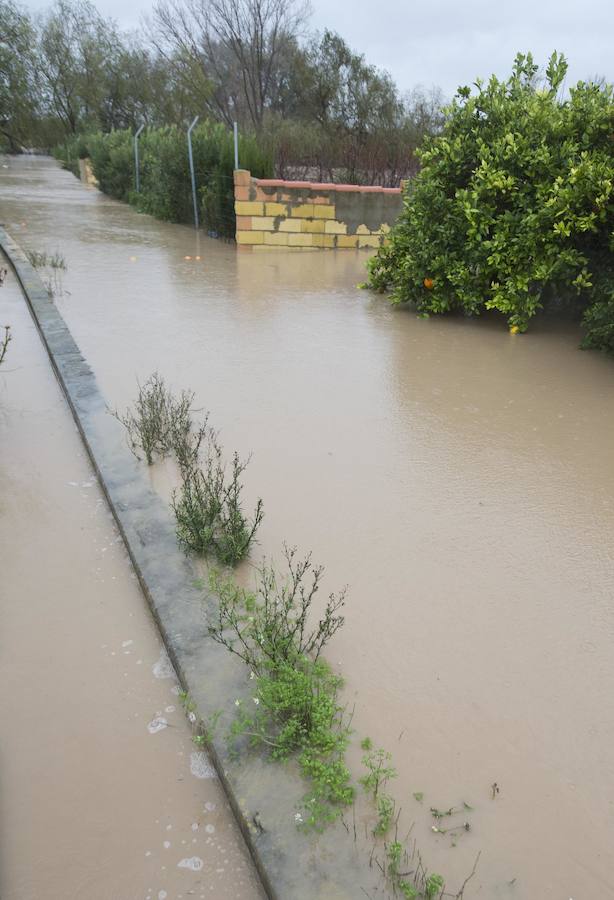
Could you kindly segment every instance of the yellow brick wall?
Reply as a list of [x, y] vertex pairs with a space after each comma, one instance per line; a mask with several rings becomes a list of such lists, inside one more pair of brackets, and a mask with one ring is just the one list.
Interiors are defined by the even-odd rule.
[[[336, 195], [339, 186], [316, 185], [288, 182], [267, 182], [252, 178], [248, 170], [238, 170], [234, 172], [235, 194], [235, 211], [237, 218], [236, 242], [240, 248], [252, 250], [275, 250], [310, 251], [322, 249], [371, 249], [379, 247], [387, 240], [387, 235], [393, 222], [381, 222], [375, 231], [363, 223], [354, 226], [349, 230], [348, 224], [336, 218]], [[340, 189], [346, 191], [361, 189], [345, 186]]]

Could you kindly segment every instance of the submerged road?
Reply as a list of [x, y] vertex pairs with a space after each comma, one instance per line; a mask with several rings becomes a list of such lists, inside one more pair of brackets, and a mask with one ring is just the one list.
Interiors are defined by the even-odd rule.
[[[345, 626], [331, 645], [329, 659], [344, 674], [356, 732], [391, 751], [399, 775], [390, 788], [402, 810], [400, 831], [412, 830], [429, 868], [444, 873], [452, 890], [461, 883], [481, 850], [479, 868], [464, 897], [519, 900], [614, 898], [614, 558], [614, 362], [580, 350], [576, 325], [543, 318], [525, 336], [511, 336], [497, 318], [417, 320], [411, 310], [391, 309], [383, 299], [355, 289], [364, 276], [363, 254], [244, 254], [183, 227], [158, 222], [83, 186], [49, 159], [9, 159], [0, 170], [0, 218], [24, 248], [62, 253], [68, 263], [55, 300], [111, 407], [123, 408], [134, 399], [136, 381], [158, 370], [175, 389], [193, 389], [227, 449], [253, 456], [245, 478], [248, 503], [262, 496], [266, 514], [254, 555], [279, 556], [284, 539], [327, 565], [327, 591], [349, 584]], [[68, 765], [96, 783], [129, 725], [148, 753], [170, 745], [180, 770], [166, 769], [175, 787], [196, 789], [201, 813], [203, 784], [189, 776], [189, 732], [177, 711], [171, 728], [150, 736], [146, 724], [167, 707], [155, 678], [138, 689], [147, 703], [115, 707], [116, 686], [151, 670], [159, 645], [145, 613], [137, 629], [116, 618], [129, 604], [112, 598], [109, 583], [127, 585], [137, 608], [143, 603], [120, 549], [105, 534], [79, 551], [80, 519], [96, 490], [69, 421], [51, 380], [42, 392], [16, 380], [34, 377], [17, 328], [0, 379], [2, 537], [10, 552], [1, 590], [20, 600], [2, 607], [16, 635], [43, 624], [26, 663], [2, 682], [13, 750], [12, 809], [18, 810], [33, 770], [40, 790], [48, 734], [55, 734], [50, 767], [66, 745], [74, 750]], [[105, 702], [90, 695], [77, 662], [52, 704], [22, 688], [43, 658], [48, 671], [70, 651], [96, 670], [92, 683], [111, 681], [107, 702], [116, 724], [105, 718]], [[148, 842], [116, 841], [140, 870], [148, 850], [166, 867], [159, 795], [150, 786], [139, 792], [154, 830]], [[84, 605], [82, 584], [90, 584], [97, 617], [107, 613], [115, 635], [78, 636]], [[471, 828], [456, 838], [432, 830], [431, 808], [460, 807]], [[67, 425], [55, 437], [40, 397], [54, 396]], [[77, 712], [96, 723], [104, 752], [78, 732]], [[95, 804], [88, 820], [108, 828], [111, 792], [100, 789], [103, 816]], [[123, 641], [140, 639], [151, 634], [150, 654], [124, 653]], [[167, 496], [174, 474], [161, 466], [151, 473], [155, 486]], [[57, 833], [57, 804], [45, 805], [45, 837]], [[67, 549], [85, 568], [68, 586]], [[79, 815], [70, 815], [69, 841], [79, 830]], [[47, 465], [61, 466], [61, 475], [36, 475]], [[72, 714], [51, 730], [65, 704]], [[123, 568], [124, 577], [107, 568], [110, 559]]]
[[0, 321], [10, 323], [13, 337], [0, 373], [0, 703], [2, 707], [0, 845], [0, 895], [3, 900], [156, 900], [198, 898], [256, 900], [263, 896], [242, 839], [208, 759], [194, 744], [179, 694], [179, 686], [126, 553], [12, 271], [0, 291]]

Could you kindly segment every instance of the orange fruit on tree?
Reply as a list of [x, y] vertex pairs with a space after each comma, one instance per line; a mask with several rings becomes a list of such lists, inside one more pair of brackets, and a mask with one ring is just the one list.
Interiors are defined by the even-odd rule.
[[429, 277], [425, 277], [423, 281], [424, 287], [429, 290], [433, 290], [432, 289], [434, 285], [433, 279]]

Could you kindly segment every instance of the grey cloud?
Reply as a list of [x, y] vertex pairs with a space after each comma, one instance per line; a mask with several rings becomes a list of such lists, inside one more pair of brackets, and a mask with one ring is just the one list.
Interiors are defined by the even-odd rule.
[[[320, 31], [326, 28], [338, 31], [353, 48], [364, 54], [368, 61], [389, 71], [403, 91], [419, 84], [440, 86], [450, 98], [459, 84], [471, 84], [478, 77], [487, 78], [492, 72], [502, 77], [509, 73], [516, 51], [531, 51], [539, 64], [544, 65], [554, 49], [564, 52], [569, 61], [568, 83], [598, 75], [614, 82], [614, 4], [609, 0], [518, 0], [438, 0], [415, 2], [404, 0], [340, 0], [312, 0], [313, 12], [311, 27]], [[145, 0], [98, 0], [97, 5], [103, 14], [112, 16], [124, 27], [137, 28], [142, 16], [150, 11], [152, 3]], [[43, 4], [28, 0], [33, 9]]]
[[371, 0], [356, 0], [331, 4], [323, 0], [313, 0], [314, 11], [313, 22], [318, 28], [329, 27], [340, 32], [352, 46], [361, 51], [372, 62], [387, 69], [404, 90], [417, 83], [441, 85], [447, 95], [451, 95], [459, 84], [470, 84], [479, 76], [486, 78], [493, 72], [501, 76], [508, 73], [516, 52], [531, 50], [539, 64], [545, 64], [553, 49], [564, 52], [570, 63], [568, 82], [600, 74], [614, 81], [614, 55], [612, 51], [612, 37], [614, 33], [614, 4], [605, 0], [588, 0], [584, 3], [548, 0], [517, 0], [503, 3], [490, 0], [466, 0], [462, 3], [445, 0], [417, 4], [396, 0], [376, 4]]

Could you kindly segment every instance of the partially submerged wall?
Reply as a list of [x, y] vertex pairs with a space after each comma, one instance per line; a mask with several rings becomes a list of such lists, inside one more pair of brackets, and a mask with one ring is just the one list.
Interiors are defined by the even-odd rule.
[[80, 180], [85, 184], [89, 186], [99, 187], [99, 183], [93, 173], [91, 162], [89, 158], [80, 158], [78, 162], [79, 164], [79, 168]]
[[295, 250], [376, 248], [381, 246], [401, 211], [402, 205], [401, 189], [252, 178], [248, 170], [235, 170], [234, 175], [236, 226], [236, 239], [238, 247], [256, 250], [291, 249]]

